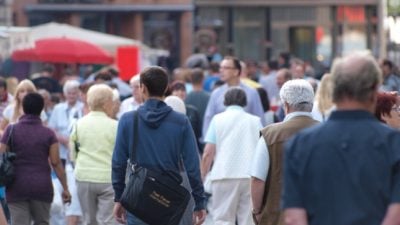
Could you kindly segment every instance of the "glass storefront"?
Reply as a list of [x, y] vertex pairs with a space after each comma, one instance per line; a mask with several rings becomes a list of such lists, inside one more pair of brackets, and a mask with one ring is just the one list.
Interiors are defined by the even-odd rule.
[[166, 67], [170, 69], [178, 66], [179, 62], [180, 45], [179, 44], [179, 14], [173, 13], [156, 12], [152, 13], [145, 13], [143, 20], [143, 28], [144, 36], [143, 43], [153, 48], [168, 50], [170, 54], [169, 58], [164, 62]]
[[265, 52], [266, 52], [264, 43], [266, 42], [265, 39], [265, 10], [262, 8], [241, 8], [243, 9], [236, 8], [233, 12], [233, 32], [234, 54], [238, 57], [244, 60], [260, 60], [265, 58]]
[[280, 52], [289, 52], [293, 55], [314, 64], [330, 65], [334, 57], [346, 54], [353, 51], [370, 49], [373, 54], [377, 55], [380, 47], [377, 33], [377, 6], [367, 5], [358, 6], [314, 6], [244, 7], [199, 7], [196, 12], [196, 29], [200, 30], [205, 28], [214, 30], [217, 35], [216, 40], [223, 54], [232, 53], [242, 59], [253, 59], [258, 61], [276, 59]]

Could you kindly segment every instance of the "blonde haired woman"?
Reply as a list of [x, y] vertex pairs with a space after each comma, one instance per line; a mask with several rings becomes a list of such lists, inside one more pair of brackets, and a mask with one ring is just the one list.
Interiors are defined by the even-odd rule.
[[[33, 83], [29, 80], [25, 79], [26, 80], [23, 80], [17, 85], [14, 96], [14, 101], [4, 109], [3, 114], [3, 118], [0, 123], [0, 126], [1, 134], [7, 126], [9, 124], [16, 123], [18, 120], [23, 114], [22, 103], [23, 98], [29, 93], [37, 92], [36, 88]], [[40, 117], [42, 121], [46, 121], [48, 119], [43, 111], [40, 116]]]
[[71, 158], [76, 161], [75, 174], [79, 199], [81, 205], [85, 224], [111, 225], [117, 222], [113, 219], [114, 193], [111, 182], [111, 164], [117, 129], [117, 121], [110, 118], [113, 111], [113, 92], [111, 88], [104, 84], [96, 84], [89, 88], [87, 95], [87, 102], [89, 106], [90, 112], [79, 120], [74, 127], [70, 137], [70, 143], [72, 156]]
[[331, 74], [325, 74], [322, 78], [316, 93], [315, 100], [312, 111], [313, 118], [321, 122], [326, 121], [332, 111], [335, 107], [335, 106], [332, 100], [333, 83]]

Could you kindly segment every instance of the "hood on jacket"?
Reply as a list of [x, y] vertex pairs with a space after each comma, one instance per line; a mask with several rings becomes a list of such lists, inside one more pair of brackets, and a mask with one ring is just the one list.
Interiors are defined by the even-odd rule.
[[172, 111], [171, 107], [165, 104], [165, 102], [159, 100], [153, 99], [148, 99], [138, 110], [139, 115], [141, 119], [145, 122], [146, 125], [152, 128], [158, 128], [161, 124], [164, 118]]

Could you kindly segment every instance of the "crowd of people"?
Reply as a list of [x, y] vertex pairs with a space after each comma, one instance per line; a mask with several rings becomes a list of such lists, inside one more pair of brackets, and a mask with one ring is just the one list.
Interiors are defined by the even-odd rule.
[[[283, 52], [277, 60], [266, 63], [246, 62], [230, 56], [196, 66], [178, 68], [170, 72], [158, 66], [147, 67], [127, 83], [121, 80], [116, 69], [108, 67], [84, 76], [67, 76], [54, 84], [51, 69], [47, 68], [32, 78], [19, 81], [0, 77], [0, 153], [12, 148], [17, 156], [14, 162], [16, 176], [13, 183], [0, 189], [0, 224], [24, 225], [29, 224], [76, 225], [115, 224], [146, 225], [138, 217], [126, 211], [119, 202], [125, 187], [133, 146], [137, 146], [136, 164], [162, 171], [169, 171], [182, 178], [184, 187], [193, 194], [180, 225], [203, 224], [208, 213], [208, 223], [217, 225], [344, 224], [371, 224], [400, 225], [400, 77], [395, 72], [396, 65], [388, 59], [379, 63], [370, 55], [356, 54], [337, 59], [329, 72], [319, 78], [310, 65]], [[138, 127], [138, 135], [134, 131], [135, 122]], [[133, 119], [137, 112], [138, 121]]]

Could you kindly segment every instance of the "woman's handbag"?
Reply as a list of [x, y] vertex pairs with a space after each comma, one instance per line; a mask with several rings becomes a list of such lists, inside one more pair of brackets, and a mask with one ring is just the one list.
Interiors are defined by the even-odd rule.
[[16, 156], [15, 152], [11, 151], [13, 150], [13, 140], [12, 136], [14, 125], [11, 125], [10, 132], [7, 140], [8, 148], [5, 153], [2, 154], [0, 165], [0, 186], [7, 186], [11, 184], [14, 180], [15, 176], [14, 171], [14, 166], [12, 162], [15, 160]]
[[171, 172], [161, 172], [138, 166], [136, 161], [136, 152], [138, 140], [138, 116], [137, 110], [134, 114], [134, 143], [131, 155], [130, 162], [131, 173], [127, 184], [121, 197], [120, 202], [125, 209], [149, 225], [178, 225], [190, 199], [190, 192], [181, 186], [182, 178], [179, 174], [175, 174]]

